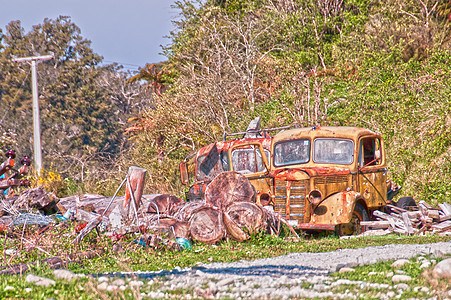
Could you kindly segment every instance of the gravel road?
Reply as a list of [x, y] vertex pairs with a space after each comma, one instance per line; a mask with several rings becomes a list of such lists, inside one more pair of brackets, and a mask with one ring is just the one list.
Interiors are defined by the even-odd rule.
[[[373, 289], [378, 291], [377, 298], [384, 299], [398, 298], [407, 290], [423, 291], [423, 297], [433, 297], [433, 293], [425, 287], [415, 287], [401, 281], [392, 285], [375, 283], [368, 281], [353, 281], [333, 278], [328, 275], [343, 268], [366, 265], [388, 260], [407, 259], [420, 256], [420, 260], [428, 260], [422, 256], [438, 257], [451, 254], [451, 241], [431, 244], [396, 244], [355, 249], [341, 249], [336, 251], [320, 253], [294, 253], [282, 256], [251, 261], [241, 261], [230, 263], [217, 263], [203, 264], [193, 268], [182, 269], [178, 267], [172, 270], [163, 270], [155, 272], [144, 272], [100, 274], [100, 279], [108, 289], [105, 277], [132, 277], [149, 280], [149, 284], [159, 288], [140, 294], [145, 297], [160, 298], [182, 297], [179, 293], [174, 294], [174, 291], [183, 291], [183, 298], [228, 298], [243, 299], [280, 298], [285, 299], [294, 297], [303, 298], [323, 298], [350, 299], [359, 298], [358, 289]], [[341, 286], [352, 287], [347, 289]], [[398, 272], [402, 276], [402, 270]]]

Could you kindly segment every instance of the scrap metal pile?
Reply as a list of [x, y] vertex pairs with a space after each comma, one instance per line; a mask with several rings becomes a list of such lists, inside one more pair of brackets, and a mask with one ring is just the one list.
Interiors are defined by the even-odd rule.
[[[76, 243], [80, 242], [86, 234], [94, 228], [99, 226], [107, 229], [107, 235], [124, 234], [132, 232], [140, 232], [145, 233], [141, 239], [142, 243], [151, 244], [155, 238], [155, 234], [172, 238], [180, 238], [208, 243], [214, 243], [225, 238], [230, 238], [239, 241], [247, 240], [253, 234], [260, 230], [278, 235], [280, 231], [281, 223], [287, 223], [283, 218], [255, 203], [255, 189], [244, 176], [236, 172], [225, 172], [216, 177], [207, 188], [205, 200], [185, 202], [175, 196], [164, 194], [140, 195], [140, 186], [142, 186], [145, 170], [137, 167], [131, 167], [129, 174], [130, 180], [127, 187], [125, 196], [109, 198], [90, 195], [86, 195], [82, 197], [76, 196], [61, 199], [57, 206], [67, 216], [73, 215], [77, 219], [82, 219], [87, 222], [85, 229], [74, 241]], [[129, 192], [130, 185], [135, 193]], [[296, 234], [292, 228], [292, 233]]]
[[[10, 150], [5, 153], [5, 155], [7, 158], [0, 166], [0, 190], [6, 190], [11, 187], [25, 186], [29, 186], [30, 182], [22, 177], [28, 174], [29, 170], [29, 166], [31, 165], [31, 161], [28, 156], [24, 156], [21, 161], [22, 167], [18, 170], [14, 170], [16, 154], [14, 150]], [[10, 170], [12, 174], [7, 177], [4, 175]]]
[[[114, 239], [129, 233], [140, 233], [139, 244], [146, 246], [155, 246], [162, 243], [178, 249], [185, 247], [186, 241], [193, 240], [208, 243], [214, 243], [223, 239], [242, 241], [249, 239], [251, 235], [259, 231], [280, 235], [282, 222], [288, 225], [293, 234], [297, 235], [285, 219], [255, 203], [255, 189], [244, 176], [236, 172], [225, 172], [216, 177], [207, 187], [205, 200], [185, 202], [174, 196], [166, 194], [151, 194], [143, 195], [143, 190], [146, 170], [138, 167], [130, 167], [129, 172], [113, 198], [90, 194], [77, 195], [59, 199], [52, 193], [45, 192], [43, 188], [27, 189], [19, 195], [9, 197], [1, 200], [0, 208], [2, 215], [0, 219], [0, 225], [4, 231], [9, 227], [31, 225], [47, 226], [62, 221], [76, 221], [80, 223], [77, 237], [72, 236], [72, 243], [77, 244], [81, 243], [88, 233], [94, 230], [99, 234], [104, 234]], [[120, 189], [126, 183], [125, 196], [116, 196]]]
[[451, 205], [447, 203], [438, 204], [438, 207], [433, 207], [424, 201], [420, 201], [417, 207], [412, 207], [416, 210], [407, 210], [394, 206], [388, 205], [388, 207], [391, 211], [390, 213], [386, 213], [379, 211], [374, 211], [373, 214], [378, 219], [375, 221], [364, 221], [360, 224], [372, 229], [365, 231], [362, 235], [366, 236], [371, 235], [381, 235], [393, 232], [408, 235], [419, 235], [427, 232], [442, 235], [451, 235]]

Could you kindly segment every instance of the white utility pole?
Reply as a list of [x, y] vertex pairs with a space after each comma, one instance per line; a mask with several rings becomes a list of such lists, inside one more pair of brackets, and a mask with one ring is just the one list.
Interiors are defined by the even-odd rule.
[[41, 172], [42, 166], [42, 157], [41, 140], [40, 117], [39, 105], [37, 80], [36, 63], [40, 61], [45, 61], [54, 58], [53, 54], [50, 55], [18, 58], [11, 59], [15, 62], [31, 62], [32, 78], [33, 109], [33, 116], [34, 150], [34, 165], [38, 176]]

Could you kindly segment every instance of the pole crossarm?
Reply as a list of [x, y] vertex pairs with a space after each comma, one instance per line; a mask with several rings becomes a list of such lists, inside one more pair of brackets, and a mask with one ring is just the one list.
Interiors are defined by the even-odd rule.
[[54, 58], [54, 54], [49, 54], [51, 55], [35, 56], [29, 57], [17, 58], [13, 58], [12, 61], [15, 62], [21, 62], [38, 61], [44, 61], [49, 60], [53, 58]]

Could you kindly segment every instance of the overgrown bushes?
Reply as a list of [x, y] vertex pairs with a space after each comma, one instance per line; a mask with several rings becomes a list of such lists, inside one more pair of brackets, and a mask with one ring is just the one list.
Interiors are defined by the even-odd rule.
[[159, 99], [162, 106], [150, 109], [140, 122], [144, 124], [151, 120], [151, 128], [136, 131], [135, 149], [151, 149], [160, 160], [160, 165], [154, 166], [166, 176], [157, 176], [155, 182], [176, 182], [176, 178], [170, 176], [165, 169], [198, 147], [221, 137], [223, 132], [243, 131], [254, 116], [262, 116], [264, 127], [281, 126], [296, 122], [303, 126], [322, 125], [342, 125], [366, 127], [382, 134], [386, 138], [390, 176], [404, 187], [400, 195], [412, 195], [418, 200], [433, 202], [449, 201], [451, 192], [450, 169], [451, 144], [450, 131], [450, 54], [448, 36], [450, 27], [446, 20], [447, 12], [433, 1], [424, 5], [417, 1], [332, 1], [327, 2], [319, 1], [256, 1], [236, 0], [232, 1], [203, 1], [194, 5], [192, 1], [178, 2], [181, 17], [172, 36], [172, 44], [166, 48], [173, 82]]

